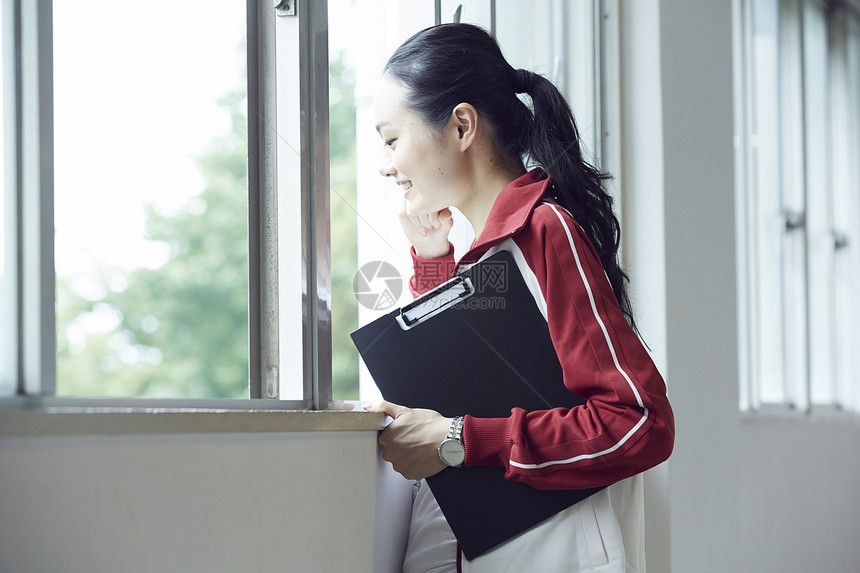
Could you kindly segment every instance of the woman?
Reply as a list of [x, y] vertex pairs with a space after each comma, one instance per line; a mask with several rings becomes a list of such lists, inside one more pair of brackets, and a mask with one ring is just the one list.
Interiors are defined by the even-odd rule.
[[[588, 400], [582, 407], [528, 412], [515, 408], [507, 418], [443, 417], [435, 411], [411, 409], [384, 402], [379, 408], [395, 419], [378, 437], [386, 458], [405, 478], [422, 479], [451, 466], [504, 466], [506, 479], [524, 482], [538, 489], [577, 489], [610, 486], [470, 562], [462, 557], [428, 487], [420, 487], [416, 495], [404, 571], [644, 571], [643, 508], [641, 472], [667, 459], [674, 443], [673, 417], [663, 380], [637, 336], [625, 288], [627, 277], [618, 265], [619, 225], [602, 183], [607, 177], [582, 159], [578, 132], [567, 102], [549, 80], [530, 72], [510, 67], [492, 36], [473, 25], [451, 24], [429, 28], [408, 39], [388, 61], [372, 107], [385, 148], [381, 175], [393, 178], [403, 191], [402, 228], [413, 246], [414, 272], [409, 285], [416, 296], [452, 277], [456, 270], [500, 249], [510, 250], [546, 319], [564, 373], [560, 384]], [[449, 206], [461, 210], [477, 236], [469, 251], [456, 261], [448, 236], [453, 224]], [[516, 94], [531, 96], [531, 110]], [[536, 167], [527, 172], [524, 161]]]

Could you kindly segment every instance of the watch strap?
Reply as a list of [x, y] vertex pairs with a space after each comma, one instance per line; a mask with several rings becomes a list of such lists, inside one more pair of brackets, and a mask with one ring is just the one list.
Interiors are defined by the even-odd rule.
[[[462, 433], [464, 422], [464, 416], [453, 417], [450, 425], [449, 430], [445, 438], [440, 444], [438, 448], [439, 456], [446, 466], [458, 468], [463, 466], [465, 459], [465, 447], [463, 441]], [[454, 459], [447, 458], [449, 452], [448, 448], [456, 444], [455, 449], [460, 451]]]
[[464, 416], [455, 416], [452, 420], [446, 439], [455, 439], [463, 444], [462, 433], [464, 422]]

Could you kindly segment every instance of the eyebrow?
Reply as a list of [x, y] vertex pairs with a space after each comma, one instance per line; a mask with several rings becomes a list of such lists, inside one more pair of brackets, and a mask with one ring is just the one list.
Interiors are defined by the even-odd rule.
[[386, 121], [385, 121], [378, 123], [375, 127], [377, 132], [381, 135], [381, 128], [390, 125], [390, 123]]

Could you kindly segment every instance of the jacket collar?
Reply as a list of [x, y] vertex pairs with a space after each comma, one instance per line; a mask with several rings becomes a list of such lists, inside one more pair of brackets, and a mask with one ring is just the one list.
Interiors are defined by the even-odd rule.
[[534, 169], [521, 176], [510, 183], [503, 189], [497, 197], [492, 207], [482, 233], [477, 237], [466, 254], [462, 257], [461, 262], [476, 262], [485, 251], [514, 235], [525, 227], [533, 211], [544, 197], [550, 182], [549, 176], [539, 169]]

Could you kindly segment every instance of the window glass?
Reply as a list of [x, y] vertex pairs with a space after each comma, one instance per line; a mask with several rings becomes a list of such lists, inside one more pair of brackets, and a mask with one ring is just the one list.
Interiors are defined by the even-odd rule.
[[745, 34], [746, 53], [738, 61], [749, 68], [741, 76], [746, 88], [736, 110], [745, 112], [742, 148], [748, 156], [741, 162], [747, 171], [743, 180], [748, 186], [739, 203], [743, 208], [744, 244], [738, 258], [744, 261], [742, 275], [746, 283], [744, 291], [746, 313], [740, 318], [745, 324], [748, 347], [743, 353], [749, 360], [742, 403], [754, 407], [764, 404], [783, 404], [806, 408], [807, 378], [806, 246], [807, 226], [804, 144], [801, 21], [800, 4], [793, 0], [751, 0], [739, 5], [746, 21], [739, 20], [744, 27], [735, 32]]
[[738, 151], [739, 266], [742, 378], [740, 407], [754, 409], [768, 404], [808, 411], [812, 405], [856, 408], [857, 383], [856, 328], [856, 286], [860, 281], [860, 259], [855, 248], [860, 210], [857, 193], [857, 100], [855, 83], [859, 68], [852, 62], [851, 33], [858, 16], [839, 2], [830, 4], [817, 0], [739, 0], [736, 4], [736, 44], [742, 52], [735, 59], [739, 90], [735, 110], [739, 128]]
[[813, 1], [804, 3], [803, 17], [804, 86], [807, 207], [807, 217], [809, 281], [810, 395], [812, 402], [818, 404], [833, 404], [835, 399], [834, 388], [833, 355], [834, 341], [832, 337], [834, 292], [832, 200], [831, 174], [828, 164], [829, 147], [828, 104], [829, 87], [827, 22], [823, 6]]
[[245, 3], [228, 0], [151, 1], [144, 6], [107, 0], [54, 3], [55, 190], [58, 370], [57, 395], [187, 397], [248, 397], [248, 270], [245, 18]]
[[597, 135], [596, 95], [595, 4], [592, 0], [540, 0], [529, 4], [529, 18], [523, 18], [523, 6], [517, 3], [496, 2], [497, 35], [506, 57], [514, 68], [523, 68], [542, 74], [555, 83], [566, 97], [572, 108], [580, 133], [585, 157], [595, 161], [598, 150]]
[[851, 301], [852, 305], [844, 307], [847, 311], [842, 316], [844, 328], [848, 334], [843, 338], [842, 351], [843, 362], [850, 361], [850, 366], [846, 365], [839, 370], [843, 373], [841, 392], [842, 404], [851, 408], [856, 412], [860, 412], [860, 361], [857, 357], [856, 349], [860, 346], [860, 321], [856, 320], [860, 313], [860, 301], [857, 296], [860, 286], [860, 192], [860, 164], [855, 160], [860, 154], [860, 110], [856, 104], [860, 99], [860, 14], [854, 13], [847, 23], [846, 68], [847, 72], [845, 98], [850, 115], [849, 128], [845, 131], [846, 151], [843, 161], [847, 171], [846, 179], [845, 196], [852, 198], [843, 205], [852, 216], [848, 238], [850, 250], [843, 255], [850, 261], [851, 286], [847, 291], [843, 290], [844, 296]]
[[750, 267], [755, 273], [755, 302], [751, 305], [758, 325], [780, 325], [772, 330], [778, 336], [762, 336], [757, 339], [758, 367], [755, 374], [760, 383], [761, 399], [767, 402], [781, 402], [785, 400], [783, 353], [782, 337], [778, 334], [783, 331], [783, 259], [782, 252], [785, 227], [780, 189], [780, 150], [779, 107], [771, 104], [778, 99], [779, 81], [778, 18], [776, 1], [768, 0], [754, 1], [752, 42], [753, 54], [754, 102], [749, 146], [755, 171], [754, 184], [757, 191], [757, 205], [753, 238], [758, 248], [749, 254], [756, 259]]
[[856, 104], [860, 99], [860, 36], [860, 16], [843, 7], [834, 10], [831, 16], [830, 67], [832, 90], [830, 104], [833, 141], [829, 157], [833, 183], [833, 204], [832, 209], [833, 225], [835, 292], [832, 307], [834, 325], [833, 332], [834, 371], [836, 399], [840, 404], [860, 410], [860, 389], [856, 383], [859, 373], [855, 349], [860, 347], [860, 327], [856, 318], [860, 313], [860, 303], [856, 294], [860, 288], [860, 176], [857, 159], [860, 153], [860, 109]]
[[365, 324], [411, 299], [406, 284], [411, 268], [408, 247], [397, 222], [399, 196], [378, 171], [384, 148], [375, 129], [371, 109], [372, 97], [386, 60], [400, 44], [414, 33], [434, 23], [434, 2], [401, 2], [394, 0], [331, 0], [329, 6], [331, 138], [331, 229], [333, 350], [332, 355], [333, 397], [337, 399], [355, 399], [360, 394], [362, 399], [373, 399], [378, 393], [366, 372], [348, 335], [358, 324]]
[[11, 212], [8, 198], [12, 191], [6, 172], [6, 154], [9, 149], [7, 145], [7, 127], [6, 116], [14, 117], [14, 112], [6, 107], [11, 103], [7, 97], [6, 91], [11, 88], [7, 74], [11, 72], [11, 66], [7, 64], [7, 59], [10, 55], [5, 46], [8, 37], [5, 29], [7, 24], [6, 11], [8, 3], [4, 3], [0, 9], [0, 56], [2, 56], [2, 86], [0, 92], [2, 99], [2, 107], [0, 107], [0, 180], [3, 186], [0, 195], [0, 314], [4, 319], [0, 325], [0, 397], [14, 394], [15, 386], [13, 352], [15, 347], [13, 330], [15, 322], [11, 317], [15, 316], [13, 295], [14, 289], [9, 271], [11, 260], [11, 249], [12, 243], [7, 236], [14, 230], [14, 218]]
[[359, 398], [359, 358], [349, 335], [358, 325], [358, 296], [352, 286], [358, 265], [357, 226], [359, 222], [356, 203], [357, 170], [356, 159], [356, 108], [355, 93], [356, 71], [356, 42], [359, 38], [358, 29], [364, 35], [365, 31], [355, 26], [356, 4], [354, 0], [329, 0], [329, 48], [330, 70], [329, 85], [330, 125], [330, 186], [332, 302], [332, 395], [335, 400], [355, 400]]
[[[768, 103], [762, 101], [757, 105], [778, 107], [780, 115], [779, 131], [780, 191], [783, 231], [781, 289], [783, 325], [782, 336], [784, 400], [778, 401], [804, 411], [808, 408], [808, 368], [807, 257], [808, 217], [805, 173], [804, 139], [803, 72], [802, 2], [798, 0], [783, 0], [778, 2], [779, 24], [779, 96]], [[763, 336], [773, 336], [770, 322], [761, 323]], [[770, 397], [763, 392], [763, 401], [770, 402]]]

